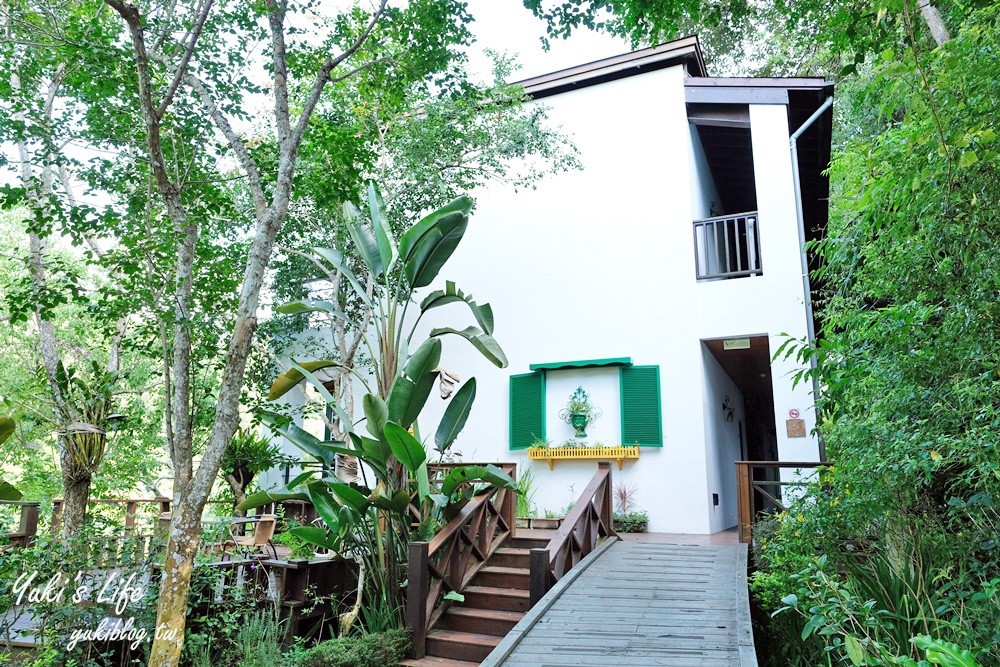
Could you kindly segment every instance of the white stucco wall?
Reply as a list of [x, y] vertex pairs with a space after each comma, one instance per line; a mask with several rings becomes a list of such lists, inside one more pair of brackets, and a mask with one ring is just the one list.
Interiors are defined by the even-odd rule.
[[[464, 377], [478, 377], [478, 396], [469, 421], [456, 446], [466, 461], [513, 461], [534, 471], [538, 512], [560, 509], [585, 487], [597, 466], [592, 462], [531, 463], [524, 452], [508, 450], [508, 378], [535, 363], [630, 356], [637, 365], [660, 365], [664, 447], [642, 449], [640, 459], [614, 470], [615, 481], [635, 486], [639, 508], [649, 511], [652, 531], [707, 533], [735, 524], [735, 485], [732, 461], [739, 457], [738, 420], [746, 421], [739, 393], [701, 344], [702, 339], [767, 334], [772, 351], [784, 341], [780, 334], [806, 335], [785, 107], [750, 106], [764, 276], [706, 283], [696, 283], [691, 222], [707, 215], [715, 190], [685, 112], [682, 68], [675, 67], [558, 95], [543, 101], [580, 150], [584, 171], [547, 177], [535, 190], [516, 193], [500, 185], [476, 193], [477, 205], [466, 237], [441, 275], [494, 306], [497, 339], [510, 359], [510, 368], [498, 371], [462, 340], [447, 340], [442, 365]], [[547, 383], [547, 438], [558, 443], [573, 432], [555, 416], [573, 390], [582, 384], [605, 415], [587, 431], [592, 439], [620, 445], [620, 410], [615, 369], [548, 372]], [[783, 426], [788, 409], [797, 407], [813, 425], [806, 388], [791, 389], [792, 363], [777, 361], [773, 367], [776, 421], [780, 456], [813, 460], [817, 455], [814, 439], [786, 439]], [[720, 390], [730, 395], [739, 413], [733, 423], [719, 425], [712, 410]], [[463, 305], [457, 304], [436, 312], [426, 325], [467, 323]], [[444, 405], [432, 397], [421, 424], [426, 436], [436, 425]], [[712, 506], [712, 493], [720, 493], [720, 506]]]
[[[707, 492], [710, 508], [710, 532], [717, 532], [734, 526], [738, 523], [736, 486], [736, 472], [733, 462], [741, 459], [740, 432], [741, 425], [747, 422], [743, 395], [706, 346], [702, 345], [705, 389], [704, 394], [704, 412], [707, 476]], [[728, 405], [733, 409], [731, 422], [726, 420], [726, 414], [722, 406], [728, 396]], [[719, 494], [719, 506], [712, 505], [712, 494]]]
[[[436, 283], [422, 293], [441, 287], [447, 278], [494, 308], [497, 338], [510, 360], [509, 368], [497, 369], [457, 336], [446, 338], [441, 365], [464, 379], [477, 377], [477, 398], [467, 425], [454, 447], [466, 461], [512, 461], [534, 473], [537, 511], [560, 510], [583, 490], [596, 468], [596, 462], [558, 462], [551, 472], [546, 462], [529, 462], [525, 450], [509, 451], [509, 375], [529, 372], [529, 364], [629, 356], [636, 365], [659, 365], [664, 447], [643, 447], [640, 458], [612, 471], [616, 483], [635, 487], [638, 508], [648, 510], [651, 531], [701, 533], [723, 530], [735, 523], [735, 476], [732, 461], [739, 457], [738, 421], [747, 422], [741, 395], [700, 341], [711, 338], [767, 335], [772, 352], [783, 342], [783, 332], [800, 338], [806, 334], [785, 107], [753, 104], [750, 109], [764, 275], [758, 277], [698, 283], [695, 279], [692, 220], [706, 217], [718, 195], [696, 135], [686, 118], [682, 67], [674, 67], [553, 96], [542, 101], [579, 149], [585, 170], [546, 177], [535, 190], [517, 192], [497, 183], [474, 193], [478, 203], [466, 236]], [[574, 432], [557, 418], [571, 392], [581, 385], [605, 414], [588, 428], [589, 440], [621, 445], [621, 415], [617, 368], [548, 371], [546, 398], [546, 437], [559, 444]], [[782, 459], [816, 460], [815, 439], [788, 439], [783, 428], [789, 408], [800, 409], [811, 430], [814, 420], [806, 387], [791, 388], [792, 362], [776, 360], [772, 367], [779, 452]], [[474, 324], [464, 304], [452, 304], [427, 315], [415, 340], [420, 340], [432, 326]], [[433, 392], [420, 422], [421, 433], [430, 442], [445, 405]], [[728, 394], [737, 413], [733, 423], [722, 422], [721, 397]], [[712, 506], [712, 493], [720, 494], [720, 506]]]

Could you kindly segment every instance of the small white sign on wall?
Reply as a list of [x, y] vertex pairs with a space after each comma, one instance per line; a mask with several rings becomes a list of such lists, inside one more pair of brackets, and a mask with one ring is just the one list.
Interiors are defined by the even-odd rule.
[[727, 339], [723, 340], [723, 350], [731, 350], [750, 349], [750, 338], [734, 338], [732, 339]]

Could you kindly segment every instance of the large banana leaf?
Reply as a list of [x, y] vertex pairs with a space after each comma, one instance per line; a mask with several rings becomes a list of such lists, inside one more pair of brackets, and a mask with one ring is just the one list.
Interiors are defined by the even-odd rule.
[[512, 478], [495, 465], [489, 464], [485, 466], [471, 465], [454, 469], [443, 481], [440, 490], [442, 494], [450, 497], [460, 485], [467, 482], [480, 481], [488, 483], [499, 488], [515, 490], [516, 485]]
[[367, 190], [368, 200], [372, 226], [382, 264], [385, 268], [385, 275], [392, 273], [397, 257], [397, 250], [391, 235], [388, 218], [385, 209], [384, 202], [374, 183], [370, 183]]
[[446, 281], [446, 286], [444, 290], [436, 290], [423, 299], [420, 305], [422, 313], [426, 311], [455, 302], [463, 302], [467, 304], [479, 325], [486, 334], [492, 335], [494, 327], [494, 319], [491, 307], [488, 303], [480, 305], [474, 301], [471, 294], [466, 294], [452, 281]]
[[370, 226], [366, 224], [361, 215], [361, 211], [352, 203], [345, 203], [343, 208], [347, 229], [362, 260], [372, 275], [383, 276], [385, 271], [386, 265], [382, 260], [379, 250], [378, 243]]
[[337, 305], [329, 301], [323, 300], [297, 300], [281, 305], [274, 311], [283, 314], [300, 314], [310, 312], [321, 312], [329, 314], [340, 320], [351, 323], [352, 321]]
[[341, 504], [351, 507], [359, 513], [364, 513], [367, 509], [369, 505], [369, 499], [361, 493], [347, 484], [341, 483], [329, 483], [328, 488], [333, 495]]
[[363, 303], [370, 308], [373, 307], [372, 301], [356, 275], [350, 269], [347, 265], [342, 253], [338, 250], [327, 248], [314, 248], [314, 252], [332, 265], [345, 277], [346, 277]]
[[441, 341], [436, 338], [427, 338], [417, 349], [407, 361], [403, 369], [404, 374], [412, 380], [420, 378], [434, 371], [438, 368], [440, 361], [442, 348]]
[[306, 542], [336, 552], [341, 550], [344, 541], [338, 533], [328, 533], [325, 529], [318, 526], [296, 526], [288, 530], [290, 533], [304, 540]]
[[411, 287], [417, 288], [429, 285], [437, 275], [443, 265], [454, 251], [464, 234], [468, 224], [468, 214], [472, 206], [472, 200], [463, 196], [424, 218], [405, 233], [401, 240], [399, 252], [403, 262], [404, 273]]
[[378, 395], [368, 393], [363, 396], [363, 409], [366, 419], [366, 428], [371, 435], [376, 438], [380, 438], [385, 424], [389, 417], [388, 408], [386, 404]]
[[422, 444], [418, 441], [403, 427], [392, 422], [388, 422], [385, 427], [385, 433], [386, 439], [393, 454], [411, 473], [415, 473], [426, 460], [426, 452]]
[[269, 393], [269, 400], [274, 400], [288, 391], [303, 379], [308, 380], [326, 402], [328, 407], [333, 410], [340, 422], [342, 430], [350, 433], [353, 429], [352, 420], [340, 406], [321, 380], [315, 375], [316, 371], [330, 367], [340, 367], [340, 363], [328, 360], [298, 363], [293, 358], [290, 362], [291, 368], [276, 379]]
[[[272, 401], [278, 399], [292, 389], [306, 377], [299, 369], [294, 367], [276, 377], [269, 391], [268, 400]], [[319, 360], [315, 361], [304, 362], [297, 365], [311, 373], [327, 368], [339, 366], [339, 362], [331, 360]]]
[[435, 435], [435, 441], [436, 449], [442, 453], [449, 448], [465, 425], [471, 410], [476, 394], [476, 378], [470, 378], [456, 393], [448, 404]]
[[357, 452], [349, 447], [344, 442], [336, 441], [323, 441], [297, 426], [291, 424], [286, 426], [270, 426], [275, 432], [279, 433], [303, 451], [321, 461], [328, 467], [333, 467], [335, 463], [335, 456], [340, 453], [349, 456], [356, 456]]
[[4, 416], [0, 418], [0, 444], [6, 441], [15, 431], [15, 421], [10, 417]]
[[392, 454], [387, 442], [380, 439], [371, 439], [351, 432], [350, 436], [359, 456], [371, 467], [378, 473], [385, 470], [385, 465], [388, 459]]
[[388, 403], [389, 415], [390, 420], [399, 423], [405, 428], [409, 428], [420, 414], [433, 388], [438, 375], [435, 371], [423, 375], [415, 382], [403, 377], [397, 377], [390, 392]]
[[305, 489], [300, 487], [306, 480], [315, 477], [315, 471], [302, 472], [282, 488], [268, 491], [259, 491], [252, 494], [235, 508], [241, 511], [253, 509], [273, 502], [292, 499], [308, 501], [309, 497]]
[[316, 481], [309, 484], [305, 487], [308, 498], [331, 531], [335, 532], [339, 532], [341, 523], [339, 513], [340, 505], [331, 494], [326, 482]]
[[448, 327], [435, 328], [430, 333], [431, 338], [448, 334], [457, 335], [466, 339], [492, 363], [500, 368], [505, 368], [508, 364], [506, 356], [494, 338], [476, 327], [471, 326], [461, 330]]

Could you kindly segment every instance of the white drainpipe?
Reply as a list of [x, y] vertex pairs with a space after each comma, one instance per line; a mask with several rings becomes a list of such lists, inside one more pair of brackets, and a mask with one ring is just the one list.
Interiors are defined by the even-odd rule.
[[[790, 146], [799, 241], [803, 296], [806, 309], [808, 339], [811, 345], [816, 338], [810, 289], [808, 261], [804, 246], [806, 241], [805, 234], [800, 175], [798, 163], [797, 141], [806, 130], [833, 105], [833, 97], [831, 96], [790, 136]], [[814, 398], [819, 398], [819, 386], [818, 379], [814, 372], [813, 377]], [[824, 441], [820, 437], [819, 442], [820, 461], [826, 459]], [[810, 363], [812, 370], [816, 370], [816, 362], [815, 357], [811, 357]]]

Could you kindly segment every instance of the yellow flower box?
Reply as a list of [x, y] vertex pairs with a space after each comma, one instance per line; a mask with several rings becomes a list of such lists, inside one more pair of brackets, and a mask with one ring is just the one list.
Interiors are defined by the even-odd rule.
[[566, 447], [531, 447], [528, 451], [529, 459], [547, 461], [552, 471], [556, 460], [578, 460], [611, 459], [617, 462], [619, 470], [622, 470], [623, 461], [627, 459], [639, 459], [639, 446], [568, 446]]

